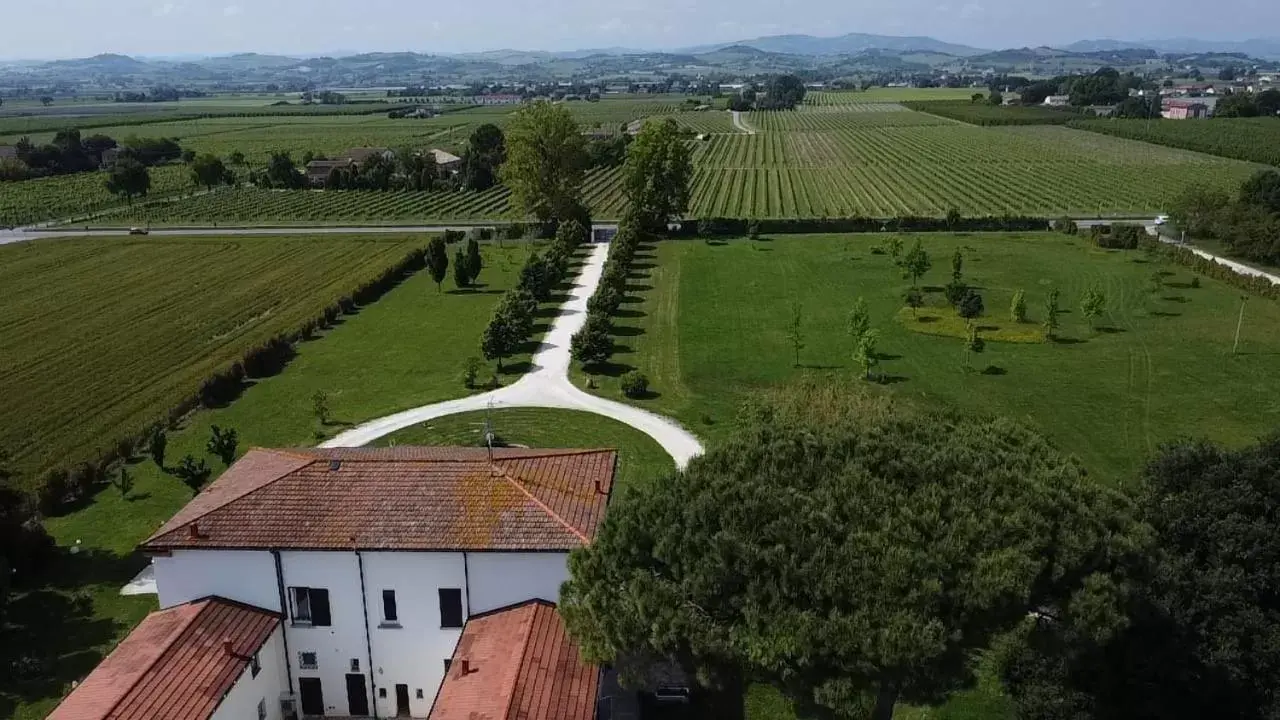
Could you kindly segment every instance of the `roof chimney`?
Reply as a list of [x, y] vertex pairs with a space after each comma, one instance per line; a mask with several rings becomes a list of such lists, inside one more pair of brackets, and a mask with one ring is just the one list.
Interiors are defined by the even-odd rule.
[[607, 494], [604, 488], [604, 485], [601, 479], [596, 479], [594, 482], [595, 492], [601, 495], [605, 495]]
[[338, 471], [341, 467], [341, 460], [337, 459], [331, 459], [329, 462], [329, 471]]
[[461, 660], [461, 675], [466, 676], [472, 672], [471, 664], [469, 659], [465, 658]]
[[233, 656], [237, 655], [236, 654], [233, 649], [233, 643], [231, 639], [224, 639], [222, 642], [222, 647], [226, 654]]
[[188, 532], [189, 538], [193, 540], [202, 538], [199, 527], [198, 522], [192, 522], [188, 527]]

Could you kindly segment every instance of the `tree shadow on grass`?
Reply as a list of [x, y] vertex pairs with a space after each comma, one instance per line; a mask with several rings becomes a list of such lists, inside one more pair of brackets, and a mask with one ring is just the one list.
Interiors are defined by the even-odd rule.
[[632, 366], [624, 363], [608, 362], [592, 364], [584, 368], [590, 375], [594, 375], [615, 378], [619, 377], [636, 369]]
[[641, 297], [633, 295], [627, 295], [622, 298], [621, 303], [624, 304], [639, 304], [644, 302], [644, 299]]
[[925, 293], [941, 293], [945, 292], [945, 288], [941, 286], [927, 285], [920, 288], [921, 291]]
[[650, 278], [650, 272], [633, 271], [633, 272], [628, 273], [626, 280], [644, 280]]
[[893, 361], [902, 359], [902, 356], [897, 354], [881, 353], [876, 353], [875, 356], [880, 361]]
[[841, 365], [826, 365], [802, 363], [799, 365], [795, 366], [797, 369], [825, 371], [838, 370], [844, 369], [845, 366]]
[[634, 350], [631, 346], [623, 344], [614, 343], [613, 350], [613, 355], [623, 355], [634, 354]]
[[537, 319], [546, 319], [555, 318], [563, 314], [570, 315], [578, 312], [571, 310], [562, 310], [561, 308], [552, 306], [540, 306], [533, 316]]
[[151, 493], [148, 492], [144, 493], [131, 493], [124, 498], [126, 502], [136, 502], [149, 499], [151, 497]]
[[1190, 299], [1184, 296], [1176, 295], [1169, 296], [1164, 296], [1162, 299], [1166, 301], [1171, 302], [1182, 304], [1189, 303]]
[[[537, 323], [532, 326], [532, 333], [535, 335], [544, 334], [550, 331], [551, 324], [547, 323]], [[536, 348], [537, 341], [529, 341], [535, 344], [535, 350]]]
[[648, 284], [631, 284], [627, 284], [625, 289], [627, 293], [641, 292], [645, 292], [653, 290], [653, 286]]
[[620, 325], [615, 325], [609, 333], [617, 337], [635, 337], [643, 335], [647, 332], [642, 328], [632, 326]]
[[1055, 337], [1051, 339], [1051, 343], [1058, 345], [1071, 345], [1082, 344], [1086, 342], [1085, 340], [1079, 338], [1063, 337]]
[[17, 584], [7, 606], [6, 622], [0, 626], [0, 693], [30, 702], [59, 697], [69, 683], [82, 679], [102, 660], [104, 654], [94, 648], [111, 642], [123, 628], [113, 619], [95, 617], [92, 597], [83, 590], [91, 585], [123, 586], [146, 565], [146, 559], [138, 554], [122, 556], [90, 548], [74, 555], [64, 550], [58, 551], [40, 581], [28, 587], [21, 583]]
[[726, 246], [729, 244], [727, 241], [714, 239], [707, 239], [704, 241], [707, 246], [718, 247]]
[[1148, 314], [1153, 317], [1169, 318], [1176, 317], [1181, 317], [1182, 313], [1173, 312], [1157, 311], [1153, 311]]
[[1164, 282], [1163, 286], [1171, 288], [1180, 289], [1184, 290], [1194, 288], [1190, 282]]
[[905, 376], [890, 374], [880, 374], [875, 380], [876, 384], [887, 385], [893, 385], [906, 382], [910, 379]]
[[642, 262], [634, 262], [631, 266], [633, 270], [650, 270], [655, 268], [658, 266], [654, 263]]
[[655, 400], [662, 397], [661, 393], [651, 390], [649, 390], [641, 394], [633, 396], [626, 396], [626, 398], [630, 400], [645, 401]]
[[647, 313], [640, 311], [620, 308], [619, 310], [615, 311], [614, 316], [619, 319], [638, 319], [647, 317]]
[[473, 288], [456, 288], [450, 290], [444, 291], [444, 295], [457, 296], [491, 296], [504, 294], [504, 291], [495, 289], [493, 290], [480, 290]]
[[522, 361], [514, 363], [505, 363], [502, 369], [498, 374], [504, 376], [519, 375], [523, 375], [531, 371], [534, 367], [531, 361]]
[[553, 294], [548, 297], [547, 302], [558, 306], [568, 302], [572, 297], [567, 293], [556, 293], [558, 294]]
[[1126, 333], [1126, 329], [1113, 326], [1099, 326], [1094, 330], [1099, 333], [1108, 335]]
[[989, 365], [981, 371], [981, 375], [990, 376], [1002, 376], [1007, 375], [1007, 370], [1001, 367], [993, 365]]

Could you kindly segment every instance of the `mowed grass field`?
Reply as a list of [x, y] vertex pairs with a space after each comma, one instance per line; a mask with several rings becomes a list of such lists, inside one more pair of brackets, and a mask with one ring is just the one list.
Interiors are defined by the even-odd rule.
[[[247, 350], [283, 331], [292, 331], [426, 243], [425, 235], [368, 237], [96, 238], [36, 241], [0, 247], [0, 333], [5, 339], [0, 349], [0, 441], [24, 471], [37, 472], [76, 460], [91, 459], [118, 438], [133, 434], [197, 391], [202, 379], [240, 359]], [[435, 341], [467, 338], [468, 321], [483, 322], [494, 297], [483, 294], [456, 296], [433, 292], [421, 298], [424, 321], [433, 312], [450, 313], [457, 320], [435, 334]], [[496, 288], [502, 287], [513, 260], [488, 273]]]
[[438, 445], [483, 446], [484, 430], [487, 420], [502, 445], [535, 448], [600, 448], [617, 449], [619, 454], [616, 479], [618, 492], [652, 480], [675, 469], [674, 462], [662, 447], [642, 432], [607, 417], [577, 411], [534, 408], [518, 408], [467, 413], [439, 418], [379, 439], [373, 445], [379, 447], [398, 445]]
[[[957, 246], [964, 252], [964, 279], [982, 294], [988, 319], [979, 323], [1006, 326], [1013, 292], [1025, 291], [1033, 334], [1044, 316], [1043, 303], [1050, 290], [1059, 289], [1063, 314], [1059, 343], [989, 343], [966, 371], [963, 340], [924, 334], [928, 325], [899, 317], [908, 285], [887, 255], [872, 254], [887, 235], [825, 235], [779, 236], [759, 241], [668, 241], [642, 248], [618, 324], [616, 364], [598, 378], [601, 394], [622, 400], [616, 376], [635, 367], [650, 376], [654, 396], [639, 405], [673, 416], [711, 443], [733, 429], [738, 410], [754, 391], [808, 376], [859, 377], [845, 328], [847, 315], [857, 296], [865, 297], [881, 337], [879, 349], [886, 390], [972, 411], [1023, 418], [1081, 461], [1103, 483], [1130, 483], [1157, 444], [1185, 434], [1232, 444], [1246, 443], [1280, 425], [1280, 303], [1257, 297], [1247, 304], [1239, 355], [1231, 353], [1241, 291], [1206, 277], [1193, 289], [1190, 270], [1150, 260], [1141, 252], [1102, 251], [1081, 238], [1047, 234], [920, 235], [934, 267], [922, 280], [932, 307], [946, 304], [938, 290], [950, 280], [950, 258]], [[1080, 298], [1090, 288], [1106, 295], [1106, 309], [1095, 331], [1080, 313]], [[801, 308], [803, 348], [796, 368], [788, 329], [795, 306]], [[1159, 293], [1149, 290], [1155, 272], [1164, 273]], [[575, 365], [576, 380], [586, 380]]]
[[[215, 478], [225, 467], [204, 449], [213, 424], [238, 431], [240, 448], [310, 446], [356, 423], [412, 407], [467, 394], [459, 378], [464, 359], [477, 354], [480, 336], [501, 293], [513, 285], [528, 251], [523, 244], [482, 245], [485, 266], [477, 293], [439, 292], [426, 273], [415, 273], [376, 302], [350, 315], [312, 341], [299, 344], [297, 357], [279, 375], [255, 381], [229, 406], [193, 413], [169, 438], [166, 465], [170, 469], [187, 453], [208, 462]], [[44, 520], [62, 550], [45, 583], [32, 587], [18, 578], [8, 611], [10, 626], [0, 626], [0, 668], [19, 655], [35, 659], [30, 671], [0, 675], [0, 717], [37, 720], [49, 713], [72, 681], [79, 680], [156, 605], [154, 596], [122, 597], [119, 588], [145, 566], [147, 559], [135, 554], [134, 547], [190, 500], [192, 491], [149, 459], [137, 458], [128, 467], [136, 485], [127, 497], [108, 486], [73, 513]], [[333, 416], [328, 426], [316, 423], [311, 399], [318, 390], [327, 393]], [[67, 355], [91, 363], [95, 359], [72, 343], [65, 347]], [[527, 352], [509, 362], [515, 372], [529, 359]], [[162, 272], [165, 255], [157, 254], [155, 272]], [[72, 555], [67, 549], [78, 544], [81, 552]], [[57, 240], [72, 247], [80, 241]], [[267, 242], [291, 244], [278, 237]], [[354, 238], [341, 243], [362, 244]], [[141, 347], [136, 336], [129, 341]]]

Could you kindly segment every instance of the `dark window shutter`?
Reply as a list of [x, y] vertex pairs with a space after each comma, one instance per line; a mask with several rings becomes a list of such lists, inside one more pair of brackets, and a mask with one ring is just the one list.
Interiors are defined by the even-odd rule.
[[438, 590], [439, 596], [441, 623], [441, 628], [459, 628], [463, 626], [463, 620], [461, 600], [461, 590], [454, 588], [442, 588]]
[[383, 590], [382, 595], [384, 608], [384, 619], [389, 622], [394, 622], [398, 620], [398, 614], [395, 591], [393, 590]]
[[312, 588], [309, 593], [311, 606], [312, 620], [313, 626], [330, 626], [332, 625], [329, 601], [329, 594], [327, 589], [318, 589]]

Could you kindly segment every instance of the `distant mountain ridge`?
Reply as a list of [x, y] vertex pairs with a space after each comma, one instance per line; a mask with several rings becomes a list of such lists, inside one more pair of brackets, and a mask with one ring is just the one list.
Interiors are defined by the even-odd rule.
[[936, 53], [963, 57], [981, 54], [987, 50], [960, 44], [951, 43], [924, 36], [891, 36], [856, 33], [851, 33], [840, 36], [824, 37], [799, 34], [768, 36], [746, 40], [678, 49], [676, 53], [699, 54], [734, 46], [745, 46], [766, 52], [813, 56], [855, 54], [871, 50], [888, 50], [902, 52], [919, 52]]
[[1162, 54], [1204, 54], [1208, 53], [1243, 54], [1252, 57], [1270, 59], [1280, 59], [1280, 38], [1258, 38], [1239, 41], [1225, 41], [1203, 40], [1192, 38], [1170, 38], [1136, 41], [1105, 39], [1082, 40], [1062, 47], [1065, 51], [1087, 53], [1091, 52], [1142, 49], [1150, 49]]

